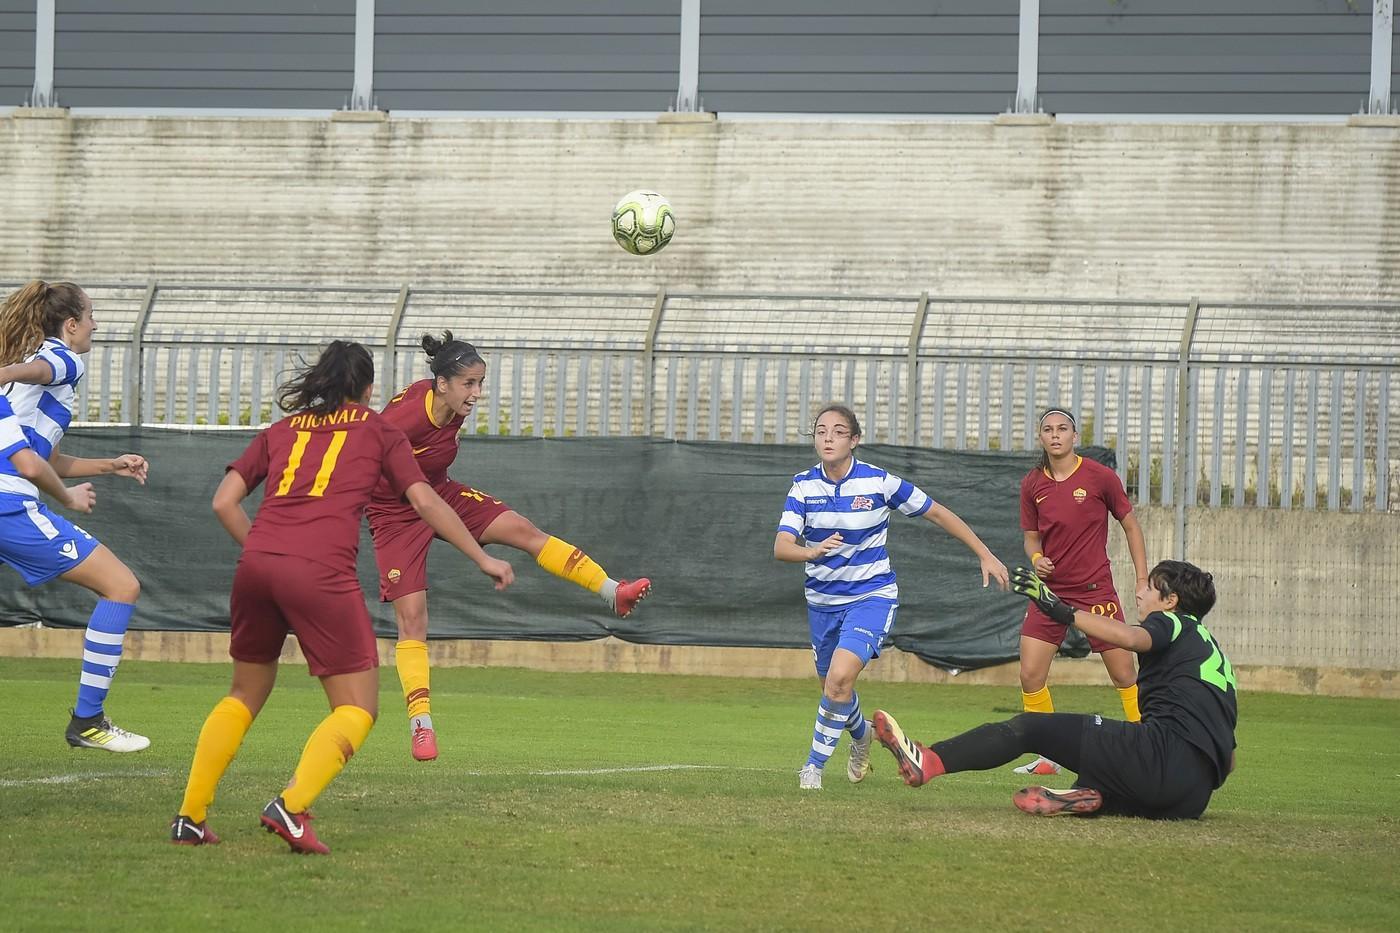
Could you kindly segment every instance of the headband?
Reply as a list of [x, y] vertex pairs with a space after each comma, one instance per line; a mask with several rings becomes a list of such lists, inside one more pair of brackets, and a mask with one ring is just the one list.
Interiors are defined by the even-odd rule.
[[1050, 407], [1041, 414], [1038, 423], [1039, 426], [1043, 426], [1044, 421], [1050, 414], [1059, 414], [1067, 418], [1070, 422], [1072, 427], [1077, 431], [1077, 422], [1073, 414], [1064, 408], [1054, 407]]

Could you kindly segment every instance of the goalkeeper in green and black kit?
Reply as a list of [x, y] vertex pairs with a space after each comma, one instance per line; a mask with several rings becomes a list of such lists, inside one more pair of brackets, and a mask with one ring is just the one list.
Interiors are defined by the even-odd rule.
[[928, 747], [907, 738], [897, 722], [881, 709], [872, 718], [877, 737], [895, 756], [905, 783], [918, 787], [940, 774], [997, 768], [1025, 754], [1041, 754], [1079, 775], [1072, 788], [1063, 792], [1032, 786], [1016, 792], [1013, 803], [1024, 811], [1041, 815], [1109, 813], [1155, 819], [1197, 818], [1233, 769], [1237, 712], [1236, 678], [1229, 662], [1202, 621], [1217, 599], [1211, 575], [1184, 561], [1162, 561], [1150, 572], [1147, 586], [1138, 592], [1139, 625], [1127, 626], [1111, 618], [1078, 611], [1060, 601], [1033, 572], [1019, 567], [1010, 575], [1014, 590], [1030, 598], [1050, 619], [1139, 654], [1140, 723], [1133, 724], [1092, 715], [1027, 712], [1003, 722], [986, 724]]

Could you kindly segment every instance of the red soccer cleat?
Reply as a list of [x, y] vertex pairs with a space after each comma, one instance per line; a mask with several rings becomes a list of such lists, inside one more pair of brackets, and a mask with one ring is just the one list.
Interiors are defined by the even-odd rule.
[[651, 590], [651, 581], [647, 578], [640, 578], [634, 582], [620, 581], [615, 592], [614, 609], [619, 618], [625, 618], [634, 610], [638, 602], [647, 597]]
[[419, 761], [428, 761], [435, 760], [438, 756], [435, 732], [431, 727], [420, 726], [412, 730], [411, 749], [412, 757]]
[[207, 822], [196, 822], [188, 817], [178, 814], [170, 826], [170, 835], [172, 844], [193, 846], [219, 844], [220, 838], [207, 826]]
[[310, 825], [312, 818], [310, 812], [292, 813], [288, 811], [282, 798], [278, 796], [263, 809], [260, 821], [267, 831], [278, 835], [287, 842], [294, 853], [301, 854], [329, 854], [330, 850], [325, 844], [319, 841]]
[[915, 741], [909, 740], [892, 716], [882, 710], [876, 710], [871, 721], [877, 738], [895, 757], [903, 780], [908, 786], [919, 787], [932, 778], [933, 755], [926, 747]]
[[1021, 788], [1013, 796], [1013, 802], [1018, 809], [1034, 815], [1091, 814], [1099, 810], [1103, 802], [1102, 794], [1097, 790], [1090, 788], [1072, 788], [1068, 790], [1058, 791], [1039, 786]]

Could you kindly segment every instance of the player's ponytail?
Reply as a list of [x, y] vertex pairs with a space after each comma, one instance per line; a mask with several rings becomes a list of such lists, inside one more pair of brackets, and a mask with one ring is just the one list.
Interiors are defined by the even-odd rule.
[[55, 337], [61, 333], [64, 322], [70, 319], [81, 319], [85, 310], [85, 295], [80, 287], [70, 282], [49, 283], [35, 279], [9, 295], [0, 308], [0, 366], [21, 362], [37, 351], [46, 337]]
[[484, 360], [478, 351], [472, 344], [454, 339], [451, 330], [442, 332], [440, 338], [426, 333], [421, 337], [421, 346], [431, 362], [430, 367], [433, 376], [449, 379], [466, 371], [469, 367], [479, 364], [484, 365]]
[[356, 342], [335, 340], [327, 346], [315, 363], [304, 368], [291, 379], [279, 387], [279, 404], [284, 412], [306, 412], [325, 416], [335, 411], [348, 399], [358, 401], [374, 381], [374, 366], [372, 356], [364, 346]]

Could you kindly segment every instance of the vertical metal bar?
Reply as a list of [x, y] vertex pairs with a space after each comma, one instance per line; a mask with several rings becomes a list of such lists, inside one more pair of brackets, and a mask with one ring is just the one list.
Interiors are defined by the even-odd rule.
[[185, 423], [193, 425], [197, 423], [197, 391], [200, 373], [198, 363], [201, 351], [198, 344], [193, 344], [190, 348], [189, 357], [187, 363], [186, 384], [186, 394]]
[[400, 288], [385, 331], [385, 344], [383, 360], [383, 367], [380, 377], [381, 397], [386, 400], [395, 394], [399, 383], [399, 362], [397, 346], [406, 305], [410, 298], [410, 286], [405, 282]]
[[1256, 489], [1255, 506], [1268, 509], [1272, 504], [1270, 476], [1271, 418], [1272, 394], [1272, 368], [1266, 367], [1260, 372], [1258, 431], [1258, 444], [1256, 454]]
[[[144, 425], [154, 421], [154, 391], [149, 391], [141, 394], [139, 423]], [[142, 352], [141, 368], [143, 372], [147, 369], [154, 370], [158, 354], [157, 349], [153, 347], [145, 347]]]
[[1064, 400], [1060, 397], [1059, 382], [1059, 365], [1051, 364], [1047, 367], [1045, 379], [1047, 405], [1065, 405]]
[[1283, 404], [1280, 473], [1280, 496], [1279, 505], [1281, 509], [1290, 510], [1293, 505], [1293, 463], [1295, 443], [1295, 420], [1294, 397], [1296, 389], [1296, 370], [1291, 368], [1285, 371], [1285, 378]]
[[766, 396], [767, 358], [760, 356], [756, 362], [754, 401], [754, 411], [752, 441], [757, 444], [762, 444], [766, 443], [765, 417], [766, 413]]
[[907, 403], [904, 436], [903, 442], [910, 446], [918, 444], [919, 424], [919, 416], [922, 405], [918, 359], [929, 302], [929, 294], [924, 290], [917, 300], [907, 345], [908, 383], [906, 390]]
[[592, 352], [585, 352], [580, 355], [578, 371], [578, 380], [575, 413], [575, 437], [583, 437], [588, 435], [588, 416], [590, 385], [590, 372], [592, 357]]
[[1106, 447], [1107, 425], [1105, 413], [1106, 403], [1106, 382], [1107, 368], [1103, 366], [1096, 366], [1095, 371], [1095, 395], [1093, 415], [1094, 421], [1094, 432], [1093, 443]]
[[622, 393], [621, 400], [622, 410], [619, 421], [620, 432], [622, 436], [629, 437], [634, 435], [633, 422], [633, 398], [634, 358], [629, 355], [623, 358]]
[[667, 361], [667, 396], [664, 426], [666, 438], [674, 440], [676, 436], [677, 398], [678, 365], [680, 357], [673, 355]]
[[170, 424], [175, 423], [175, 388], [177, 384], [177, 372], [180, 334], [175, 335], [176, 340], [167, 349], [167, 364], [165, 390], [165, 423]]
[[612, 366], [613, 360], [612, 341], [608, 340], [601, 361], [600, 393], [599, 391], [600, 408], [598, 423], [598, 437], [608, 437], [610, 433], [612, 382]]
[[731, 403], [731, 441], [737, 443], [742, 440], [743, 400], [750, 396], [744, 389], [744, 357], [736, 356], [733, 363], [732, 386], [734, 390], [730, 393]]
[[357, 111], [367, 111], [373, 109], [373, 85], [375, 30], [375, 0], [356, 0], [354, 51], [354, 70], [350, 109]]
[[[708, 433], [708, 440], [713, 441], [718, 441], [723, 391], [723, 357], [716, 357], [712, 362], [710, 386], [710, 399]], [[733, 392], [736, 405], [739, 400], [740, 387], [735, 386]]]
[[1152, 466], [1151, 447], [1152, 395], [1154, 372], [1152, 365], [1143, 367], [1140, 397], [1139, 441], [1138, 505], [1147, 505], [1151, 504], [1151, 472]]
[[[1247, 453], [1248, 401], [1249, 369], [1242, 366], [1239, 372], [1236, 397], [1236, 424], [1234, 454], [1234, 487], [1232, 491], [1232, 506], [1239, 507], [1244, 506], [1245, 496], [1245, 466]], [[1246, 365], [1248, 358], [1246, 354]]]
[[143, 352], [144, 340], [147, 326], [157, 292], [157, 283], [150, 279], [133, 327], [129, 358], [134, 365], [127, 368], [123, 397], [123, 420], [133, 424], [140, 424], [142, 420], [142, 411], [141, 400], [145, 390], [144, 382], [145, 356]]
[[1220, 507], [1222, 498], [1223, 434], [1225, 381], [1225, 368], [1221, 366], [1216, 368], [1213, 405], [1212, 440], [1209, 505], [1213, 508]]
[[235, 347], [231, 349], [230, 386], [230, 394], [227, 421], [228, 425], [233, 426], [241, 424], [241, 399], [242, 377], [242, 364], [246, 349], [241, 347]]
[[1128, 442], [1128, 410], [1130, 402], [1130, 375], [1127, 365], [1119, 367], [1119, 394], [1117, 400], [1117, 436], [1115, 442], [1115, 449], [1118, 453], [1117, 462], [1117, 470], [1120, 480], [1126, 487], [1129, 449]]
[[206, 425], [218, 425], [219, 402], [221, 377], [223, 335], [218, 333], [215, 337], [216, 344], [212, 349], [209, 370], [210, 379], [206, 401]]
[[857, 367], [857, 361], [854, 359], [849, 359], [846, 364], [844, 388], [841, 399], [843, 403], [854, 407], [856, 373]]
[[[686, 360], [688, 367], [688, 395], [686, 413], [686, 425], [685, 438], [690, 441], [696, 440], [698, 431], [699, 385], [700, 359], [691, 357]], [[712, 397], [711, 402], [712, 409], [714, 404], [713, 395], [717, 388], [712, 385], [711, 390]]]
[[1007, 362], [1002, 365], [1002, 387], [1000, 403], [1001, 413], [1001, 424], [999, 440], [999, 449], [1003, 451], [1010, 451], [1012, 443], [1012, 418], [1014, 407], [1013, 401], [1014, 385], [1014, 364]]
[[698, 90], [701, 7], [700, 0], [681, 0], [679, 64], [679, 75], [678, 90], [674, 104], [675, 112], [699, 112]]
[[1390, 113], [1392, 59], [1393, 0], [1373, 0], [1370, 88], [1367, 110], [1370, 114], [1382, 115]]
[[966, 450], [967, 397], [968, 393], [968, 364], [963, 360], [957, 364], [957, 381], [954, 438], [954, 450]]
[[980, 393], [978, 419], [978, 449], [984, 451], [990, 449], [989, 426], [990, 392], [990, 363], [984, 361], [980, 367], [979, 389]]
[[266, 352], [262, 347], [252, 348], [253, 358], [253, 374], [251, 380], [252, 388], [250, 402], [250, 425], [257, 426], [264, 423], [261, 417], [263, 390], [263, 363]]
[[1069, 406], [1074, 415], [1082, 425], [1084, 417], [1084, 412], [1082, 408], [1083, 396], [1083, 371], [1081, 366], [1075, 364], [1071, 370], [1070, 385], [1070, 393]]
[[[1188, 372], [1188, 406], [1187, 437], [1188, 451], [1187, 463], [1188, 477], [1185, 496], [1187, 504], [1195, 507], [1198, 503], [1198, 460], [1199, 448], [1200, 394], [1199, 390], [1200, 370], [1192, 367]], [[1181, 559], [1186, 559], [1184, 539], [1180, 546]]]
[[833, 391], [833, 369], [835, 364], [835, 360], [825, 360], [822, 365], [821, 398], [820, 397], [821, 404], [825, 404], [834, 400]]
[[811, 359], [804, 357], [801, 362], [799, 372], [798, 424], [797, 429], [799, 436], [810, 429]]
[[487, 435], [494, 436], [501, 434], [500, 428], [501, 420], [500, 414], [501, 402], [501, 379], [488, 380], [489, 390], [488, 406], [489, 420], [487, 427]]
[[1352, 511], [1361, 511], [1364, 499], [1365, 400], [1368, 378], [1365, 370], [1357, 370], [1355, 378], [1355, 390], [1353, 428], [1353, 451], [1352, 490], [1350, 507]]
[[1176, 410], [1180, 393], [1176, 381], [1181, 375], [1176, 369], [1164, 369], [1164, 392], [1165, 402], [1162, 415], [1161, 451], [1160, 460], [1161, 465], [1160, 502], [1164, 507], [1174, 505], [1178, 498], [1175, 476], [1178, 444], [1175, 437], [1178, 427]]
[[[1037, 422], [1038, 408], [1037, 404], [1036, 365], [1033, 361], [1026, 366], [1026, 382], [1025, 415], [1024, 426], [1021, 432], [1022, 440], [1021, 449], [1033, 450], [1037, 447], [1039, 430]], [[1125, 468], [1125, 463], [1120, 463], [1120, 470]]]
[[1390, 372], [1382, 369], [1379, 374], [1375, 469], [1376, 473], [1376, 485], [1375, 506], [1376, 512], [1385, 513], [1389, 508], [1389, 491], [1388, 434], [1389, 390]]
[[[1163, 454], [1164, 470], [1170, 460], [1174, 460], [1175, 524], [1174, 556], [1178, 560], [1186, 560], [1187, 470], [1192, 472], [1194, 485], [1193, 453], [1197, 442], [1196, 434], [1189, 422], [1192, 402], [1189, 396], [1190, 387], [1194, 373], [1190, 366], [1190, 357], [1199, 310], [1199, 298], [1192, 297], [1187, 306], [1179, 348], [1176, 372], [1177, 388], [1177, 421], [1176, 444], [1167, 446]], [[1168, 486], [1164, 479], [1164, 492]], [[1167, 450], [1173, 452], [1169, 458]]]
[[511, 357], [511, 397], [509, 401], [509, 435], [518, 436], [522, 433], [523, 381], [523, 373], [524, 363], [522, 351], [516, 350]]
[[[885, 438], [886, 443], [894, 443], [901, 425], [900, 412], [901, 401], [900, 394], [900, 371], [903, 365], [903, 361], [897, 358], [889, 361], [890, 370], [889, 383], [889, 406], [887, 412], [887, 424]], [[872, 415], [871, 422], [875, 420]]]
[[102, 358], [100, 368], [99, 420], [104, 422], [112, 420], [111, 415], [111, 365], [113, 348], [109, 345], [102, 348]]
[[879, 360], [870, 359], [866, 360], [866, 392], [865, 415], [866, 420], [865, 429], [868, 442], [874, 443], [877, 435], [877, 416], [878, 380], [880, 365]]
[[1018, 77], [1014, 112], [1024, 114], [1035, 113], [1037, 109], [1038, 87], [1038, 68], [1039, 0], [1020, 0], [1018, 50]]
[[1316, 457], [1318, 442], [1318, 403], [1320, 370], [1310, 370], [1309, 377], [1307, 418], [1304, 436], [1310, 439], [1305, 445], [1304, 499], [1302, 509], [1311, 510], [1316, 509]]
[[655, 349], [656, 339], [663, 317], [666, 300], [666, 290], [663, 285], [657, 290], [643, 345], [643, 370], [644, 386], [643, 399], [645, 423], [644, 435], [649, 436], [654, 433], [655, 415]]
[[944, 423], [945, 407], [947, 364], [943, 361], [937, 361], [934, 366], [933, 397], [933, 427], [932, 446], [937, 449], [945, 448], [945, 427]]
[[35, 31], [35, 73], [29, 106], [36, 108], [48, 108], [57, 106], [54, 83], [55, 37], [55, 12], [56, 0], [37, 0]]
[[555, 437], [561, 438], [565, 436], [565, 419], [567, 395], [567, 381], [568, 359], [561, 354], [555, 357], [555, 388], [554, 413]]
[[775, 383], [777, 394], [775, 401], [775, 443], [782, 444], [787, 443], [787, 423], [789, 390], [788, 381], [789, 360], [785, 355], [779, 359]]
[[535, 358], [534, 399], [532, 433], [534, 437], [539, 438], [544, 437], [544, 424], [546, 415], [545, 402], [545, 389], [547, 358], [544, 353], [539, 353]]
[[1331, 400], [1329, 416], [1328, 473], [1327, 507], [1331, 511], [1340, 510], [1340, 494], [1341, 474], [1340, 463], [1342, 408], [1342, 390], [1343, 376], [1341, 371], [1333, 369], [1331, 373]]

